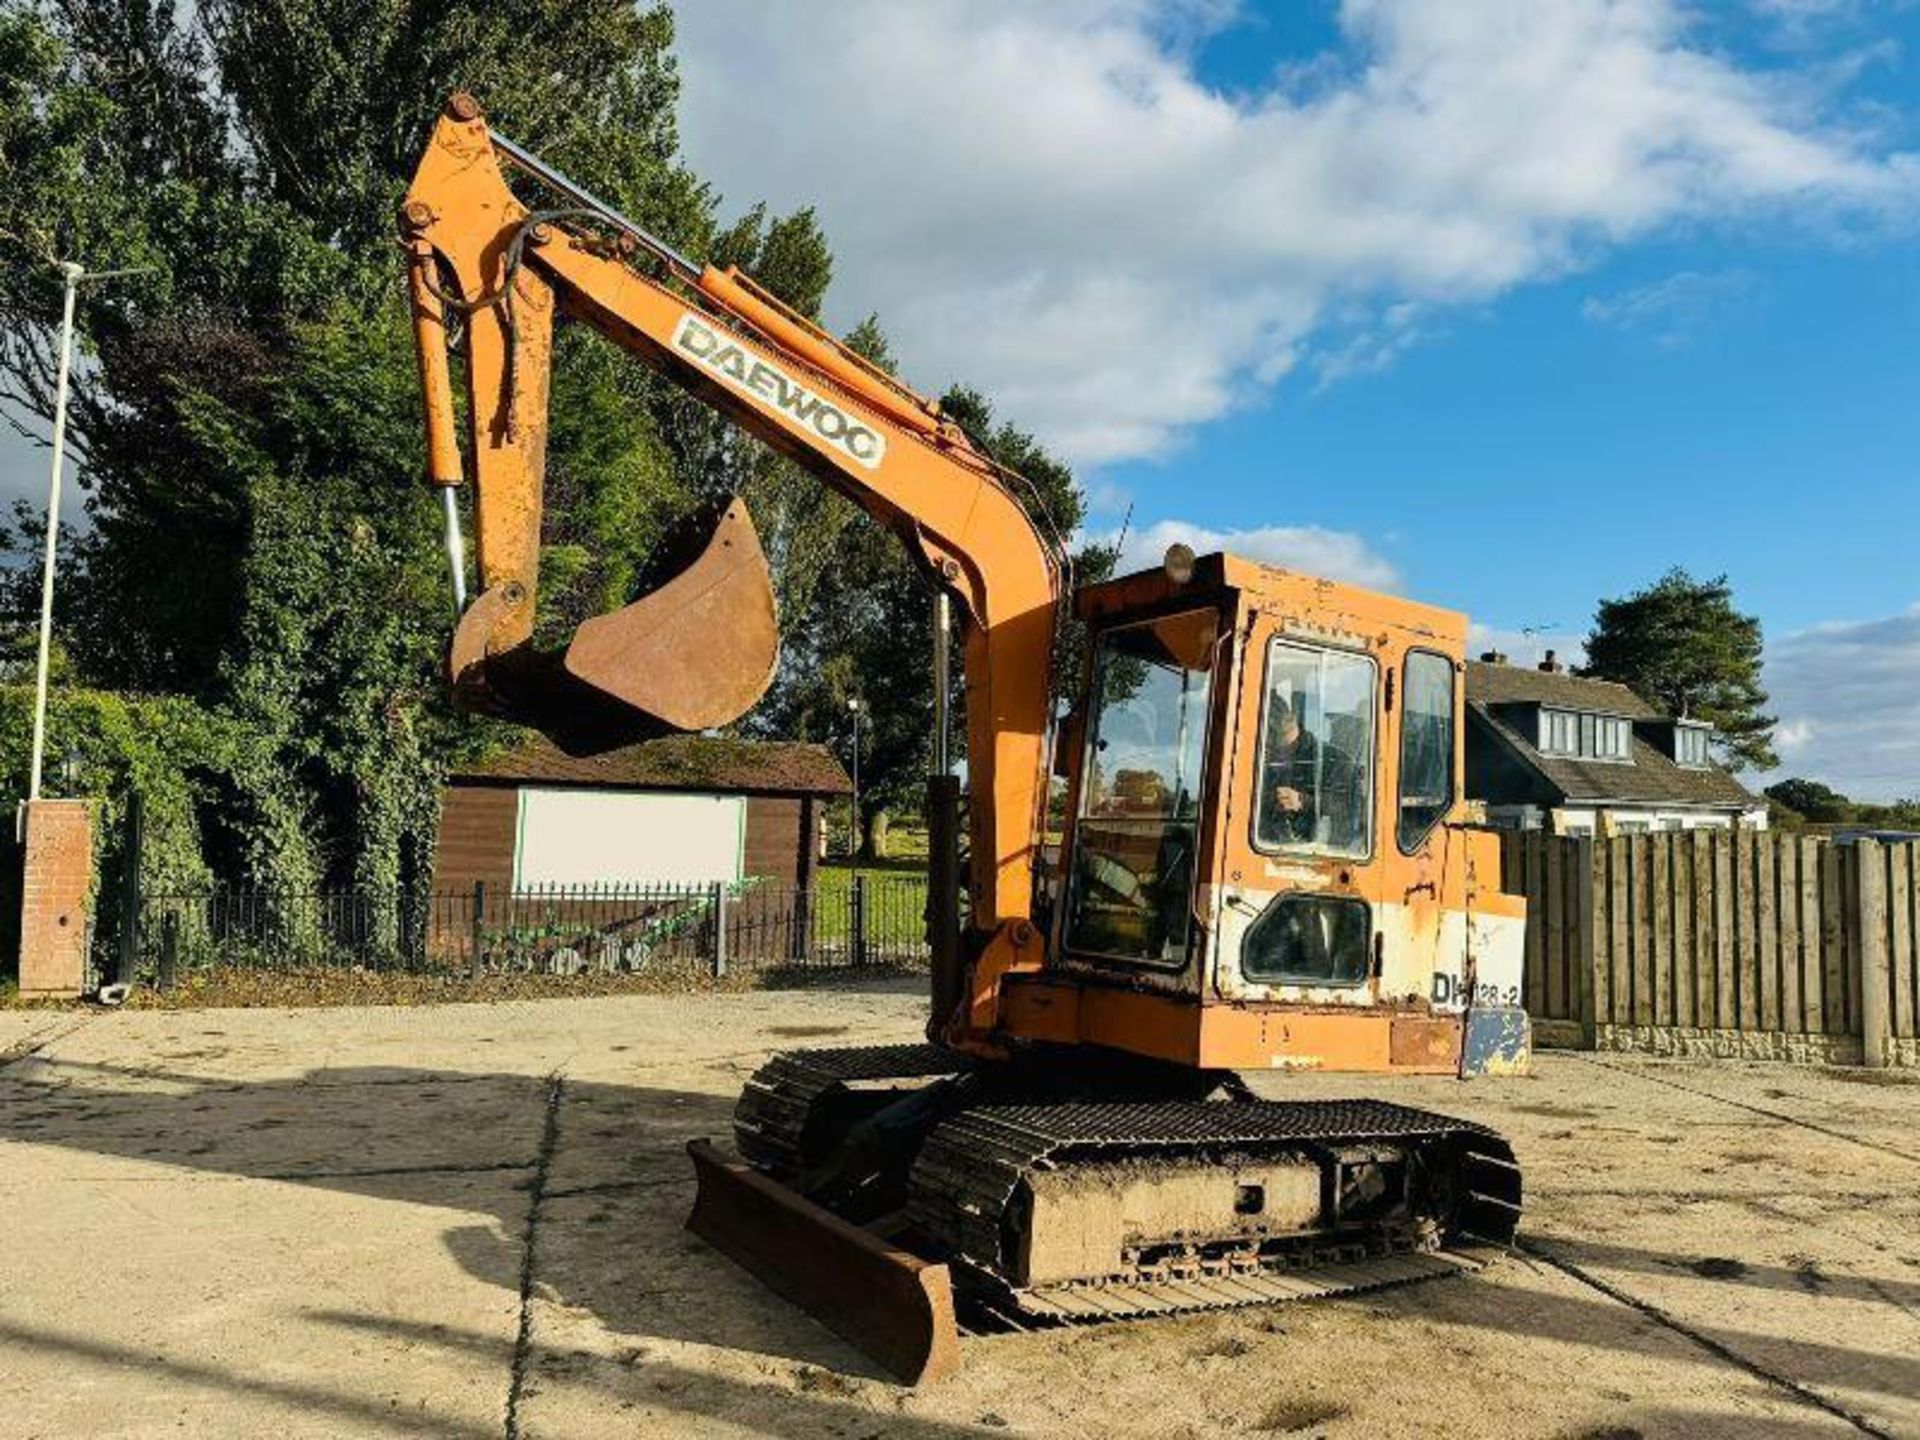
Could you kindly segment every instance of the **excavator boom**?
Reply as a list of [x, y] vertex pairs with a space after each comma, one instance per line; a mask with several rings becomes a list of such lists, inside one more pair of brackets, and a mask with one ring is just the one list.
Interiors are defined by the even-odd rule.
[[[450, 323], [464, 331], [467, 445], [474, 482], [479, 593], [461, 617], [452, 652], [456, 693], [470, 706], [533, 722], [571, 745], [615, 743], [654, 731], [719, 726], [745, 713], [771, 680], [777, 645], [764, 561], [744, 511], [731, 510], [701, 560], [624, 611], [586, 624], [559, 658], [533, 649], [552, 336], [557, 315], [588, 324], [823, 480], [900, 538], [933, 582], [955, 597], [962, 629], [971, 788], [971, 912], [981, 951], [998, 932], [1016, 927], [1032, 953], [1032, 873], [1045, 791], [1051, 649], [1064, 602], [1064, 563], [999, 471], [937, 409], [736, 272], [695, 265], [487, 126], [472, 98], [460, 95], [440, 118], [401, 210], [426, 410], [430, 482], [448, 490], [464, 480], [459, 412], [447, 351]], [[557, 209], [533, 212], [508, 187], [503, 162], [556, 192]]]

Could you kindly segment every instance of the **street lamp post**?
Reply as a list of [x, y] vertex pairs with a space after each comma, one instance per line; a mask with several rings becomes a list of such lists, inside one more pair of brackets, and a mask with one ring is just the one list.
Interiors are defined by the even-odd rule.
[[37, 659], [35, 711], [31, 743], [29, 800], [39, 799], [44, 751], [45, 717], [48, 685], [51, 623], [64, 452], [74, 316], [78, 284], [85, 273], [83, 266], [70, 261], [59, 264], [64, 278], [62, 330], [58, 365], [50, 483], [45, 533], [40, 622]]
[[856, 698], [848, 701], [853, 726], [851, 775], [852, 781], [852, 798], [849, 831], [849, 858], [857, 858], [859, 849], [860, 817], [859, 805], [860, 765], [860, 719], [863, 708], [862, 702]]
[[28, 800], [39, 799], [43, 767], [53, 598], [77, 289], [81, 283], [144, 273], [152, 267], [89, 272], [73, 261], [63, 261], [58, 266], [64, 278], [63, 319], [58, 363], [51, 468], [46, 521], [36, 679], [36, 691]]

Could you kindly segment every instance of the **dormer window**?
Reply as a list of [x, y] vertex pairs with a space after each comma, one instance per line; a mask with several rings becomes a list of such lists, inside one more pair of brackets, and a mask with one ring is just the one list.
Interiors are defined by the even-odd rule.
[[1708, 742], [1710, 733], [1709, 727], [1695, 725], [1677, 724], [1674, 728], [1674, 756], [1676, 764], [1688, 768], [1705, 769], [1709, 764]]
[[1539, 748], [1544, 754], [1610, 761], [1631, 761], [1631, 722], [1625, 718], [1591, 713], [1543, 708], [1539, 717]]

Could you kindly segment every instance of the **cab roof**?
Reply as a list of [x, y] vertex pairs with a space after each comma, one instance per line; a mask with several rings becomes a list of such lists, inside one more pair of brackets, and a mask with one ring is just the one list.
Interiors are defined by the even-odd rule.
[[1368, 631], [1389, 628], [1429, 640], [1452, 653], [1463, 654], [1469, 625], [1465, 614], [1352, 584], [1317, 577], [1216, 551], [1195, 559], [1192, 577], [1183, 583], [1175, 581], [1163, 565], [1080, 588], [1075, 600], [1075, 614], [1087, 621], [1107, 621], [1138, 613], [1157, 613], [1186, 603], [1219, 604], [1245, 596], [1255, 607], [1275, 609], [1310, 627], [1339, 632]]

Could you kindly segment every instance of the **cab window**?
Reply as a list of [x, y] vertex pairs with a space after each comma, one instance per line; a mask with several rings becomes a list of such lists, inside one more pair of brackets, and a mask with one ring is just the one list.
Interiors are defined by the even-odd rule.
[[1272, 903], [1246, 934], [1242, 950], [1242, 969], [1247, 978], [1256, 982], [1325, 986], [1355, 985], [1367, 978], [1370, 966], [1369, 944], [1372, 931], [1368, 906], [1360, 900], [1343, 897], [1289, 894]]
[[1454, 716], [1454, 666], [1447, 658], [1434, 652], [1412, 651], [1406, 660], [1399, 774], [1397, 841], [1403, 852], [1415, 851], [1450, 808], [1453, 788]]
[[1217, 618], [1212, 612], [1192, 612], [1106, 631], [1096, 643], [1093, 696], [1073, 843], [1066, 945], [1080, 953], [1150, 964], [1184, 964], [1189, 933], [1211, 681], [1216, 658]]
[[1301, 850], [1323, 855], [1360, 858], [1370, 854], [1376, 667], [1368, 656], [1275, 639], [1268, 650], [1255, 834], [1256, 846], [1269, 850]]

